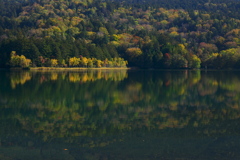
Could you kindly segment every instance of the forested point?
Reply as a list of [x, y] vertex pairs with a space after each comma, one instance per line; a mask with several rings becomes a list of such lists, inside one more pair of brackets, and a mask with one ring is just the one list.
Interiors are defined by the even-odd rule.
[[203, 68], [226, 69], [231, 68], [240, 69], [240, 0], [180, 0], [150, 0], [146, 1], [134, 0], [127, 1], [117, 0], [37, 0], [0, 0], [0, 68], [19, 67], [25, 68], [30, 67], [84, 67], [88, 68], [97, 67], [121, 67], [158, 68], [162, 69], [175, 68]]

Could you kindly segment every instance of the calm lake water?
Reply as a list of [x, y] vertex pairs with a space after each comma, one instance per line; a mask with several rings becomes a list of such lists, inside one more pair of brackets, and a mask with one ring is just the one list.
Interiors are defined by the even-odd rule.
[[32, 72], [28, 71], [20, 72], [0, 71], [0, 160], [8, 160], [153, 160], [197, 160], [214, 159], [239, 160], [240, 158], [240, 72], [220, 71], [140, 71], [115, 70], [98, 70], [94, 71], [72, 72]]

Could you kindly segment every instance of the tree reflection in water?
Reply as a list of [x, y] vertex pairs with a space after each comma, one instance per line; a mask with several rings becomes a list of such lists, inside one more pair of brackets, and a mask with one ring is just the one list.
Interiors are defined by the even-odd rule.
[[5, 153], [0, 155], [5, 158], [14, 159], [22, 153], [31, 150], [25, 154], [21, 154], [26, 158], [35, 156], [41, 159], [51, 159], [51, 155], [58, 159], [80, 159], [79, 155], [83, 156], [82, 159], [100, 159], [102, 157], [106, 159], [174, 159], [178, 158], [193, 159], [209, 159], [216, 157], [234, 158], [239, 155], [238, 151], [240, 142], [238, 125], [240, 114], [240, 76], [236, 72], [202, 71], [138, 71], [116, 70], [98, 70], [96, 71], [72, 72], [1, 72], [0, 76], [1, 84], [0, 88], [1, 124], [1, 150]]

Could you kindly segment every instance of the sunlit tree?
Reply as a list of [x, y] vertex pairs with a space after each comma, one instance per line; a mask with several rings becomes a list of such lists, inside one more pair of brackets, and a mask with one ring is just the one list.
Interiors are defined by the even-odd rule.
[[10, 65], [13, 67], [19, 67], [26, 68], [30, 66], [31, 62], [31, 60], [26, 58], [24, 55], [19, 56], [18, 54], [17, 56], [15, 51], [12, 51], [11, 54]]

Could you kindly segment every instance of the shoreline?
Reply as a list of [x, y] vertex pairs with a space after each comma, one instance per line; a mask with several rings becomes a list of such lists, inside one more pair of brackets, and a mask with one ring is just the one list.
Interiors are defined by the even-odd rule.
[[0, 68], [0, 71], [79, 71], [96, 70], [131, 70], [148, 71], [186, 71], [184, 70], [193, 71], [198, 71], [196, 70], [205, 71], [240, 71], [240, 69], [202, 69], [204, 68], [196, 69], [188, 69], [157, 69], [151, 68], [147, 69], [132, 67], [109, 67], [93, 68], [75, 67], [41, 67], [37, 67], [23, 68], [17, 67], [15, 68]]
[[113, 67], [111, 67], [107, 68], [109, 67], [95, 68], [90, 68], [76, 67], [72, 68], [68, 67], [32, 67], [28, 69], [31, 71], [52, 71], [50, 70], [59, 71], [57, 70], [62, 71], [66, 70], [69, 71], [76, 71], [80, 70], [78, 71], [87, 70], [128, 70], [132, 68], [129, 68], [125, 67], [127, 68], [115, 67], [117, 68]]

